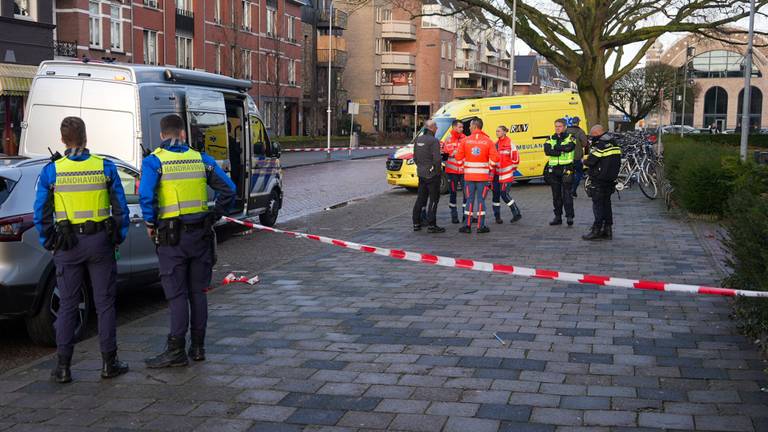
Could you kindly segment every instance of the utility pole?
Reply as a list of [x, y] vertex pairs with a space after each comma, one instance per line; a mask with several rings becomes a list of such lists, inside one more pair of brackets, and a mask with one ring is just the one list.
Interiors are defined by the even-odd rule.
[[752, 66], [753, 48], [755, 9], [755, 0], [751, 0], [750, 5], [751, 5], [749, 21], [748, 38], [748, 43], [747, 52], [745, 58], [745, 74], [743, 95], [742, 116], [742, 122], [740, 148], [740, 160], [745, 163], [747, 157], [749, 129], [750, 123], [751, 93], [751, 84]]
[[516, 8], [517, 0], [513, 0], [512, 17], [513, 17], [511, 30], [512, 32], [511, 48], [510, 61], [510, 70], [509, 74], [510, 78], [510, 85], [509, 94], [514, 96], [514, 86], [515, 78], [514, 74], [515, 58], [516, 31]]
[[332, 74], [332, 63], [333, 27], [333, 0], [331, 0], [329, 6], [329, 20], [328, 43], [328, 70], [327, 109], [327, 158], [330, 159], [331, 155], [331, 96], [332, 92], [331, 87], [332, 82], [331, 78]]
[[686, 45], [685, 62], [684, 66], [683, 87], [683, 96], [681, 114], [680, 136], [683, 137], [684, 135], [685, 115], [686, 107], [686, 93], [688, 82], [688, 72], [687, 65], [688, 67], [689, 58], [695, 51], [693, 47]]

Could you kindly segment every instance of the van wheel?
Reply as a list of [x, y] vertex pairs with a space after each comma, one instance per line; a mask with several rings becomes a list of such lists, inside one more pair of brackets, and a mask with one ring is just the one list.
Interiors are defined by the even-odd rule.
[[[26, 319], [26, 325], [30, 338], [37, 344], [47, 346], [56, 346], [54, 324], [58, 317], [60, 304], [59, 291], [54, 273], [48, 279], [41, 307], [37, 315], [30, 317]], [[81, 289], [81, 300], [77, 308], [77, 319], [75, 334], [75, 341], [81, 340], [85, 334], [87, 329], [89, 317], [89, 313], [92, 307], [92, 298], [89, 291], [84, 283]]]
[[272, 227], [276, 223], [278, 216], [279, 210], [281, 207], [281, 199], [279, 193], [273, 189], [270, 195], [267, 210], [263, 213], [259, 215], [259, 218], [261, 225]]
[[443, 195], [448, 193], [449, 191], [449, 182], [446, 174], [445, 173], [441, 174], [439, 193]]

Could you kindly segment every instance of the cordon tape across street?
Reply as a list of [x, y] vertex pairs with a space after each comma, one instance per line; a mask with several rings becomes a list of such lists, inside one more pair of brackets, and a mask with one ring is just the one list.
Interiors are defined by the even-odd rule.
[[[358, 147], [350, 149], [349, 147], [332, 147], [329, 151], [339, 151], [362, 150], [372, 150], [395, 149], [399, 149], [404, 146], [366, 146], [364, 147]], [[329, 150], [328, 148], [324, 147], [322, 148], [289, 148], [280, 150], [283, 152], [318, 152], [322, 151], [324, 152]]]
[[247, 221], [242, 221], [224, 216], [224, 220], [251, 228], [315, 241], [340, 247], [397, 259], [447, 267], [543, 279], [547, 279], [564, 282], [658, 291], [727, 296], [756, 297], [768, 298], [768, 292], [741, 290], [716, 287], [690, 285], [644, 280], [637, 280], [599, 275], [581, 274], [492, 263], [466, 259], [447, 257], [401, 250], [370, 246], [316, 235], [276, 229]]

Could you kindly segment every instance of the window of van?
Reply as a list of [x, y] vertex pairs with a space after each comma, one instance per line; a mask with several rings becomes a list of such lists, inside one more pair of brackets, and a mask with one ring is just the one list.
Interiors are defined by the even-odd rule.
[[270, 141], [265, 126], [257, 116], [250, 116], [249, 120], [251, 132], [251, 139], [253, 155], [258, 157], [262, 157], [266, 155], [270, 148]]
[[201, 149], [216, 160], [228, 160], [228, 137], [226, 121], [226, 115], [222, 114], [205, 112], [190, 112], [190, 133], [189, 142], [192, 147], [196, 149]]

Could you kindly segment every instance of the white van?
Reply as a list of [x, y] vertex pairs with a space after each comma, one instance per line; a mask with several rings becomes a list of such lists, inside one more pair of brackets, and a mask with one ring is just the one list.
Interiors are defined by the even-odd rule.
[[45, 61], [41, 65], [31, 87], [22, 128], [20, 154], [31, 157], [48, 156], [50, 150], [61, 149], [59, 126], [65, 116], [80, 116], [86, 124], [89, 149], [94, 153], [111, 156], [139, 169], [145, 152], [150, 152], [160, 145], [160, 119], [169, 114], [179, 114], [185, 119], [190, 145], [212, 156], [228, 173], [237, 187], [238, 200], [232, 217], [248, 217], [258, 215], [262, 224], [270, 226], [275, 223], [282, 203], [282, 179], [279, 144], [270, 140], [254, 101], [247, 93], [252, 82], [209, 73], [166, 67], [74, 61]]

